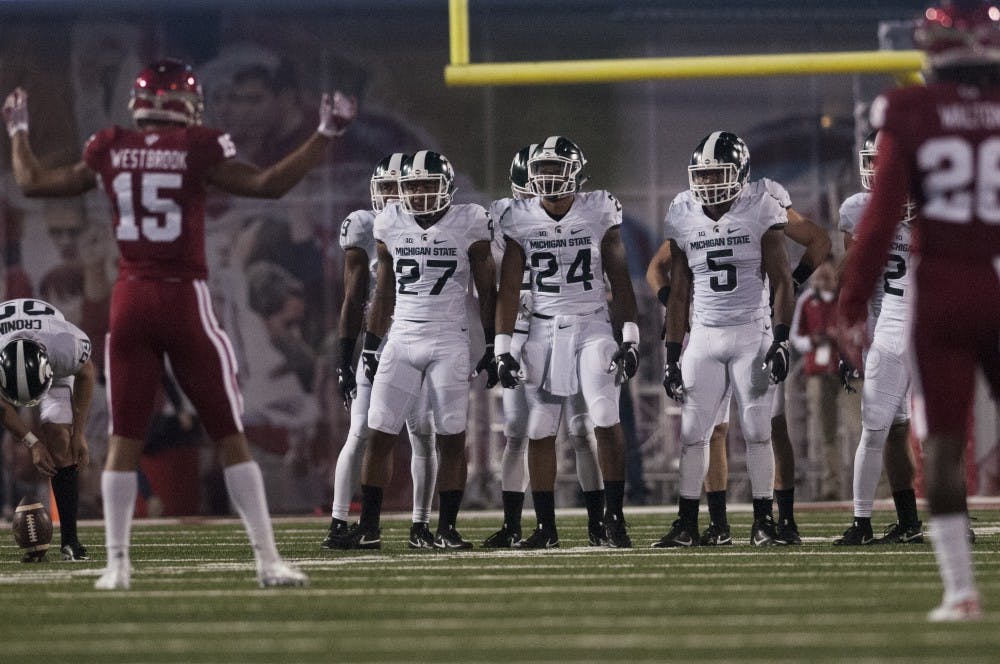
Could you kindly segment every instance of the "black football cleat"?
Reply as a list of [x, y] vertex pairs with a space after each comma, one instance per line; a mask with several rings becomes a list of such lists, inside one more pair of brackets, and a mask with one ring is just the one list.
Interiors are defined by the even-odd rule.
[[699, 545], [699, 540], [697, 536], [697, 524], [686, 525], [678, 518], [672, 524], [671, 530], [660, 539], [649, 546], [652, 548], [687, 548]]
[[433, 543], [435, 548], [441, 550], [468, 550], [474, 548], [471, 542], [464, 540], [454, 526], [450, 526], [445, 530], [438, 530]]
[[769, 515], [765, 517], [754, 521], [751, 529], [750, 540], [751, 545], [756, 546], [772, 546], [780, 544], [778, 540], [776, 526], [772, 516]]
[[351, 526], [345, 521], [337, 519], [331, 519], [331, 524], [326, 537], [321, 544], [321, 548], [332, 550], [343, 550], [349, 548], [349, 540], [353, 529], [357, 527], [357, 523]]
[[411, 524], [408, 541], [408, 547], [411, 549], [434, 549], [434, 537], [429, 528], [429, 524], [425, 522], [415, 522]]
[[776, 526], [776, 543], [782, 545], [801, 545], [802, 541], [798, 531], [797, 523], [792, 519], [780, 519]]
[[922, 529], [922, 523], [918, 521], [915, 524], [903, 525], [898, 522], [892, 524], [885, 529], [883, 536], [875, 540], [873, 544], [919, 544], [924, 542], [924, 535]]
[[502, 528], [485, 539], [482, 545], [485, 548], [511, 548], [516, 546], [521, 539], [521, 533], [519, 529], [517, 530], [511, 528], [505, 523]]
[[559, 540], [557, 532], [554, 528], [545, 528], [539, 525], [533, 533], [527, 538], [520, 541], [515, 547], [523, 550], [538, 550], [555, 548], [559, 548]]
[[603, 522], [588, 523], [588, 545], [592, 547], [599, 547], [608, 545], [606, 530], [605, 526]]
[[605, 517], [605, 530], [607, 542], [606, 546], [613, 548], [632, 548], [632, 541], [628, 534], [627, 529], [628, 525], [622, 514], [607, 514]]
[[357, 550], [376, 550], [381, 549], [381, 537], [380, 528], [376, 527], [372, 528], [368, 528], [362, 527], [359, 523], [351, 527], [347, 542], [346, 549]]
[[88, 552], [84, 546], [78, 541], [74, 541], [63, 545], [60, 550], [61, 554], [61, 559], [64, 561], [85, 561], [89, 560]]
[[875, 538], [869, 521], [861, 522], [855, 520], [849, 528], [845, 530], [842, 536], [834, 540], [833, 544], [837, 546], [861, 546], [870, 545], [875, 543]]
[[699, 543], [702, 546], [720, 546], [733, 544], [730, 527], [728, 524], [720, 525], [712, 522], [701, 535]]

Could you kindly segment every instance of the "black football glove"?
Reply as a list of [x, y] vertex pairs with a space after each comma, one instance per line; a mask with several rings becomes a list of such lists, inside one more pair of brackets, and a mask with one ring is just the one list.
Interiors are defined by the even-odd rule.
[[356, 373], [353, 364], [353, 360], [355, 344], [355, 338], [344, 337], [339, 340], [340, 346], [340, 366], [337, 370], [339, 388], [344, 402], [345, 408], [349, 410], [357, 392]]
[[520, 383], [520, 375], [521, 367], [515, 358], [509, 353], [503, 353], [495, 357], [498, 378], [501, 385], [505, 388], [516, 388]]
[[365, 373], [366, 378], [373, 383], [376, 374], [378, 370], [379, 360], [379, 348], [383, 339], [372, 332], [365, 331], [363, 339], [363, 349], [361, 354], [361, 358]]
[[681, 344], [676, 342], [666, 342], [666, 360], [664, 368], [663, 385], [668, 396], [679, 403], [683, 403], [685, 399], [685, 391], [681, 369], [679, 364], [681, 352]]
[[764, 358], [762, 369], [769, 372], [770, 381], [774, 384], [783, 382], [788, 375], [790, 355], [788, 338], [789, 332], [789, 326], [782, 324], [776, 324], [774, 332], [774, 339]]
[[639, 360], [637, 343], [632, 342], [622, 342], [619, 347], [612, 357], [607, 372], [615, 374], [615, 384], [620, 385], [631, 379], [637, 372]]
[[860, 372], [844, 359], [840, 359], [838, 365], [838, 371], [844, 390], [848, 393], [852, 394], [857, 392], [857, 389], [851, 384], [851, 380], [860, 378]]
[[492, 389], [499, 381], [497, 365], [497, 359], [494, 354], [494, 343], [487, 343], [484, 354], [476, 366], [474, 372], [474, 377], [485, 371], [487, 375], [486, 389]]

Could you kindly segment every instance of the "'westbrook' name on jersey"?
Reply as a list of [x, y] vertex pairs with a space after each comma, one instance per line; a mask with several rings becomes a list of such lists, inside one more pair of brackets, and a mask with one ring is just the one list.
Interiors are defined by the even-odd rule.
[[112, 165], [115, 169], [150, 169], [182, 171], [187, 170], [187, 151], [177, 150], [147, 149], [129, 148], [125, 149], [110, 149], [110, 154]]

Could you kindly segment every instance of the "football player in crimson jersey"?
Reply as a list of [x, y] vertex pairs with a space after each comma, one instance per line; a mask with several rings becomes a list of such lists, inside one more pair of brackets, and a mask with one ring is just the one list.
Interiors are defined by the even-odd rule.
[[[725, 399], [710, 437], [710, 457], [705, 486], [710, 522], [700, 537], [699, 544], [708, 546], [732, 544], [727, 515], [727, 503], [728, 463], [726, 446], [728, 433], [731, 393], [730, 397]], [[783, 388], [779, 387], [776, 392], [771, 418], [772, 438], [775, 460], [775, 499], [778, 509], [776, 531], [781, 544], [801, 544], [794, 513], [795, 458], [788, 432]], [[822, 264], [830, 254], [831, 240], [825, 231], [793, 208], [786, 191], [782, 187], [779, 192], [789, 221], [784, 229], [785, 236], [806, 249], [792, 274], [793, 284], [797, 291], [810, 277], [815, 267]], [[647, 281], [660, 302], [666, 308], [670, 292], [670, 267], [671, 263], [670, 242], [665, 240], [651, 261], [646, 274]]]
[[[536, 147], [528, 161], [528, 183], [534, 199], [513, 201], [499, 222], [505, 241], [498, 298], [496, 351], [500, 380], [505, 388], [514, 389], [520, 385], [522, 364], [528, 408], [529, 468], [533, 500], [538, 524], [535, 532], [515, 545], [525, 549], [553, 548], [560, 545], [555, 520], [554, 487], [556, 476], [555, 440], [567, 397], [581, 393], [593, 422], [605, 493], [604, 542], [595, 536], [594, 542], [622, 548], [632, 547], [624, 519], [625, 447], [619, 416], [619, 388], [637, 372], [639, 335], [636, 320], [636, 305], [620, 235], [621, 205], [607, 190], [581, 192], [586, 161], [578, 145], [563, 136], [551, 136]], [[532, 298], [532, 321], [519, 359], [512, 354], [512, 337], [520, 304], [521, 285], [526, 266], [529, 270]], [[622, 343], [617, 345], [611, 324], [621, 325]], [[603, 284], [606, 275], [611, 289]], [[608, 310], [608, 289], [612, 296]]]
[[918, 207], [913, 224], [919, 258], [912, 281], [915, 290], [910, 329], [914, 428], [923, 445], [931, 536], [945, 589], [942, 603], [927, 616], [932, 621], [977, 620], [981, 615], [970, 550], [963, 457], [965, 435], [973, 399], [976, 368], [981, 368], [996, 397], [1000, 394], [1000, 208], [997, 189], [1000, 170], [1000, 7], [985, 2], [955, 2], [927, 10], [914, 31], [915, 43], [927, 54], [929, 81], [926, 87], [915, 86], [889, 91], [872, 103], [871, 125], [880, 131], [874, 186], [844, 270], [840, 304], [842, 346], [855, 367], [860, 365], [868, 298], [884, 272], [900, 214], [909, 196]]
[[[753, 498], [754, 518], [750, 540], [755, 546], [780, 544], [771, 513], [774, 478], [774, 458], [771, 442], [771, 414], [776, 384], [786, 379], [788, 367], [788, 337], [793, 307], [793, 284], [782, 231], [787, 222], [787, 194], [770, 180], [749, 181], [749, 151], [742, 139], [730, 132], [716, 131], [703, 138], [695, 150], [689, 168], [690, 187], [673, 200], [664, 221], [665, 236], [671, 240], [671, 290], [667, 306], [665, 386], [668, 396], [682, 403], [681, 442], [681, 480], [679, 515], [668, 532], [653, 547], [686, 547], [698, 543], [697, 522], [700, 496], [709, 461], [709, 438], [731, 384], [739, 405], [742, 429], [747, 442], [747, 463]], [[690, 341], [679, 364], [692, 289]], [[773, 314], [769, 315], [766, 282], [774, 288]]]
[[98, 589], [130, 588], [129, 534], [137, 490], [136, 472], [164, 362], [168, 357], [178, 381], [198, 411], [205, 428], [217, 446], [225, 472], [226, 488], [244, 523], [254, 551], [258, 582], [263, 586], [305, 585], [306, 576], [283, 560], [276, 549], [260, 469], [252, 460], [241, 422], [242, 404], [231, 343], [215, 317], [207, 287], [204, 242], [205, 189], [209, 184], [236, 195], [279, 198], [325, 157], [330, 140], [342, 133], [356, 114], [356, 103], [338, 93], [322, 96], [318, 131], [282, 161], [264, 170], [235, 159], [236, 149], [226, 132], [200, 126], [204, 97], [194, 72], [178, 59], [157, 61], [138, 74], [129, 105], [137, 128], [110, 127], [95, 134], [85, 146], [82, 160], [72, 166], [45, 168], [33, 153], [28, 140], [28, 94], [19, 87], [8, 96], [2, 109], [12, 145], [12, 163], [16, 181], [26, 196], [72, 196], [101, 186], [111, 201], [120, 256], [119, 275], [112, 297], [106, 358], [112, 430], [102, 483], [108, 566], [96, 583]]

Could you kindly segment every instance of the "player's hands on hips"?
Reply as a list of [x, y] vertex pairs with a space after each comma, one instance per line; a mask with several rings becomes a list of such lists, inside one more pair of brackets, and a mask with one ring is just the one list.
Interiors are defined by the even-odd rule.
[[23, 88], [17, 87], [7, 96], [3, 108], [3, 114], [8, 134], [12, 137], [19, 131], [28, 132], [28, 94]]
[[685, 397], [685, 391], [682, 374], [679, 362], [675, 361], [667, 361], [664, 367], [663, 385], [668, 396], [675, 401], [679, 403], [684, 403]]
[[513, 389], [519, 386], [520, 382], [521, 367], [517, 360], [508, 352], [496, 356], [497, 373], [500, 384], [505, 388]]
[[379, 349], [381, 345], [382, 338], [371, 332], [365, 331], [363, 338], [363, 349], [361, 355], [362, 364], [364, 368], [366, 378], [373, 383], [378, 370], [380, 355]]
[[347, 96], [339, 91], [335, 91], [332, 96], [328, 93], [323, 93], [320, 104], [319, 113], [319, 124], [317, 131], [327, 137], [336, 137], [341, 135], [345, 132], [347, 127], [355, 118], [357, 114], [357, 102], [355, 98]]
[[[487, 375], [486, 389], [491, 389], [499, 382], [497, 359], [494, 353], [494, 343], [488, 343], [482, 357], [477, 364], [474, 371], [473, 378], [485, 371]], [[488, 335], [490, 339], [493, 335]]]
[[620, 385], [633, 378], [637, 371], [639, 362], [638, 348], [637, 344], [630, 341], [625, 341], [619, 345], [619, 347], [612, 357], [607, 372], [615, 374], [615, 381], [616, 385]]

